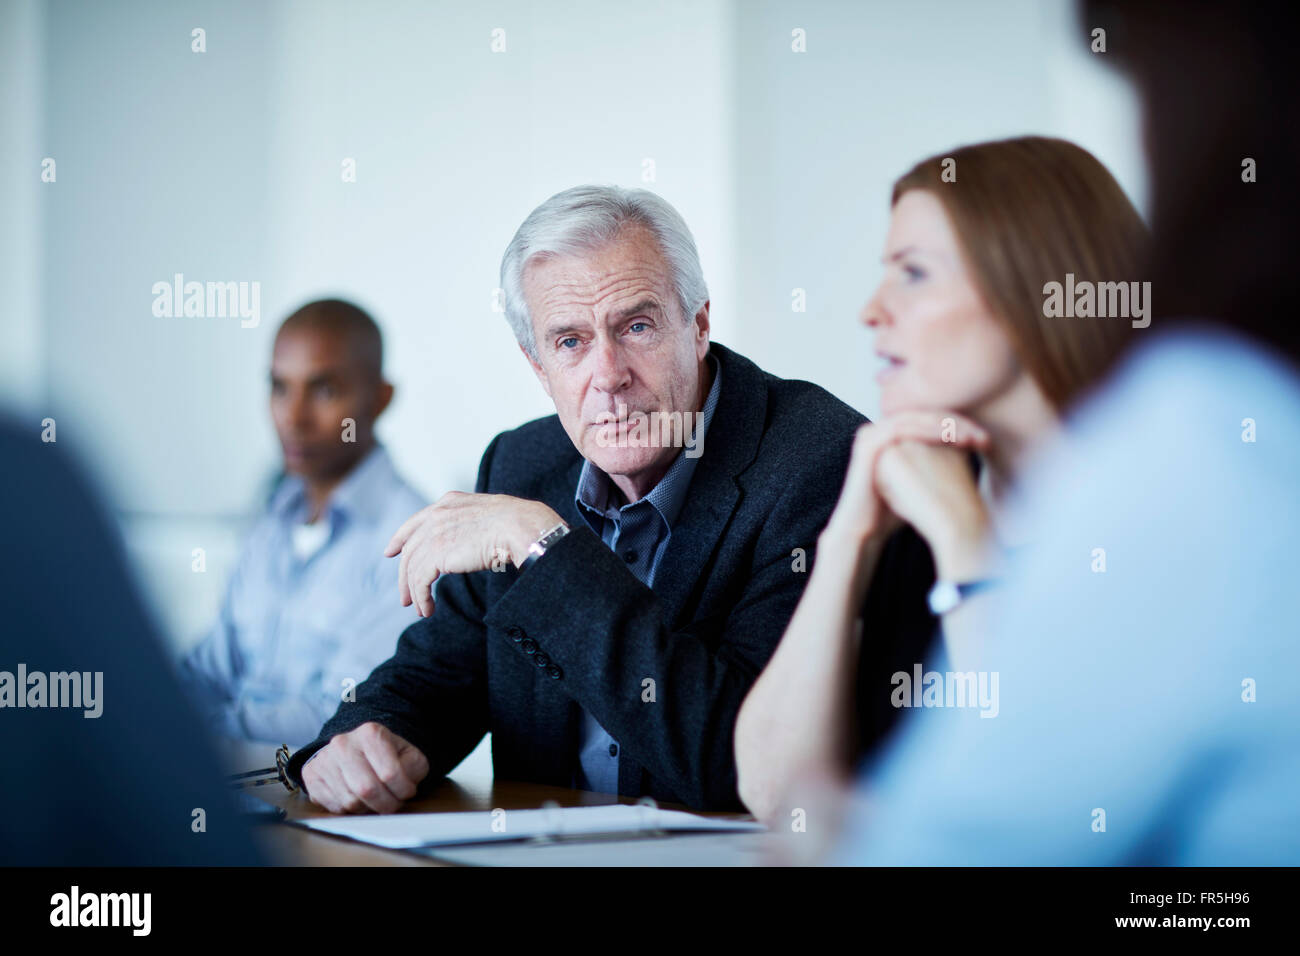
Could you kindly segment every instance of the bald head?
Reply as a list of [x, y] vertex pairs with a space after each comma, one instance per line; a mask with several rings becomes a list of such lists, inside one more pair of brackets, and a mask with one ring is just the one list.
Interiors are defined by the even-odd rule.
[[338, 339], [349, 362], [354, 364], [358, 372], [373, 381], [382, 380], [382, 338], [379, 328], [369, 314], [354, 304], [341, 299], [323, 299], [307, 303], [285, 319], [277, 334], [277, 340], [288, 332], [302, 331]]

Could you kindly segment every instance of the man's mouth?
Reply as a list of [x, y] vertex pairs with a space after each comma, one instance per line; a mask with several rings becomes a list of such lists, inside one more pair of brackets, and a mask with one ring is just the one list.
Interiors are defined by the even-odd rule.
[[610, 411], [598, 413], [590, 424], [595, 427], [615, 425], [625, 428], [639, 417], [649, 417], [649, 413], [636, 409], [621, 408], [618, 412]]

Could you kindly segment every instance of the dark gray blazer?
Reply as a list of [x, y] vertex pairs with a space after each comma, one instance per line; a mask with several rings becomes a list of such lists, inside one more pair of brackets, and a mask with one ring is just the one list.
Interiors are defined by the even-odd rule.
[[619, 792], [708, 809], [740, 809], [732, 742], [735, 719], [743, 699], [778, 644], [808, 579], [816, 541], [837, 500], [861, 415], [815, 384], [777, 378], [715, 341], [710, 348], [721, 364], [722, 388], [699, 461], [651, 591], [580, 519], [573, 502], [583, 460], [554, 414], [495, 437], [482, 457], [476, 490], [544, 501], [574, 529], [528, 569], [442, 576], [435, 585], [435, 612], [403, 631], [395, 654], [356, 688], [356, 701], [342, 703], [317, 740], [294, 755], [289, 771], [300, 780], [301, 765], [335, 735], [376, 720], [418, 747], [431, 763], [430, 782], [445, 776], [491, 731], [497, 777], [571, 787], [578, 757], [581, 703], [620, 744]]

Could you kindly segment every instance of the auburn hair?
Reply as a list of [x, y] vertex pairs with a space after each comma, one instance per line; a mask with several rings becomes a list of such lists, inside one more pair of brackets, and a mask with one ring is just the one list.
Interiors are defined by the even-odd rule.
[[1123, 317], [1049, 317], [1044, 314], [1047, 282], [1065, 283], [1069, 272], [1076, 282], [1129, 282], [1139, 280], [1148, 244], [1148, 228], [1113, 176], [1091, 153], [1063, 139], [1032, 136], [969, 145], [922, 160], [894, 183], [891, 208], [910, 190], [927, 190], [940, 201], [955, 232], [966, 266], [985, 302], [1005, 328], [1020, 361], [1056, 409], [1064, 410], [1105, 375], [1139, 330]]

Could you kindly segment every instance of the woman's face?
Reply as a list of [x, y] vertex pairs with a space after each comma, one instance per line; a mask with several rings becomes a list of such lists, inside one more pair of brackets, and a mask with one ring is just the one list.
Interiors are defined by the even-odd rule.
[[877, 376], [884, 415], [912, 409], [937, 409], [958, 411], [978, 419], [980, 410], [1012, 389], [1023, 372], [1004, 329], [984, 303], [964, 265], [957, 240], [940, 201], [930, 191], [913, 189], [903, 194], [894, 207], [884, 255], [885, 275], [875, 294], [862, 310], [861, 320], [876, 331], [875, 350], [887, 363]]

